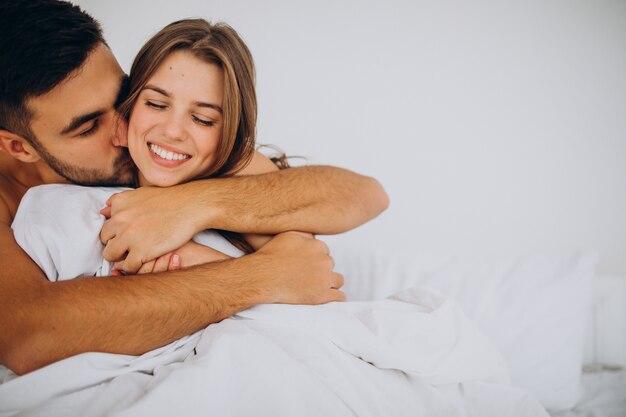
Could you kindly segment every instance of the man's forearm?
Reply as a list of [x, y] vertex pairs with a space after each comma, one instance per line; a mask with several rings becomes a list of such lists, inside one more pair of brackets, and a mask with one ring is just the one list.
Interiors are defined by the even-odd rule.
[[277, 236], [256, 253], [241, 258], [212, 263], [172, 272], [121, 277], [82, 278], [54, 283], [47, 281], [24, 254], [14, 252], [13, 259], [22, 264], [19, 268], [14, 264], [4, 265], [13, 270], [10, 275], [0, 274], [0, 304], [3, 308], [0, 318], [0, 361], [18, 374], [26, 373], [58, 360], [77, 354], [90, 351], [130, 354], [141, 354], [227, 317], [258, 303], [275, 303], [317, 304], [345, 299], [340, 290], [344, 278], [332, 271], [333, 266], [326, 245], [303, 234], [289, 233]]
[[321, 166], [294, 168], [261, 175], [213, 180], [199, 181], [180, 186], [189, 188], [189, 194], [197, 197], [197, 213], [201, 214], [202, 228], [214, 228], [246, 233], [274, 234], [289, 230], [296, 230], [318, 234], [336, 234], [352, 229], [372, 219], [386, 209], [389, 203], [387, 195], [377, 180], [341, 168]]
[[261, 283], [255, 281], [255, 275], [248, 271], [255, 263], [243, 258], [235, 262], [227, 261], [203, 265], [190, 269], [161, 274], [149, 274], [125, 277], [82, 278], [54, 283], [43, 281], [37, 292], [31, 295], [13, 310], [20, 325], [12, 335], [2, 335], [11, 338], [12, 351], [7, 354], [7, 366], [21, 374], [73, 355], [89, 351], [131, 354], [140, 354], [163, 345], [265, 300]]
[[201, 180], [163, 189], [151, 187], [145, 187], [116, 194], [109, 199], [110, 206], [102, 212], [111, 217], [102, 228], [100, 238], [106, 246], [103, 252], [105, 259], [113, 262], [122, 261], [121, 269], [134, 274], [145, 261], [155, 259], [184, 245], [197, 233], [205, 229], [222, 229], [240, 233], [273, 234], [294, 230], [316, 234], [334, 234], [349, 230], [375, 217], [387, 207], [388, 199], [384, 190], [375, 179], [357, 174], [340, 168], [319, 166], [294, 168], [264, 174], [226, 178]]

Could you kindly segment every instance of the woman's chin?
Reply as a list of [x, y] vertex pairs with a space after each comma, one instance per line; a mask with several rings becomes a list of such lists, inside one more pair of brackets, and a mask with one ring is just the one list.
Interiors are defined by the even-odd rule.
[[175, 178], [172, 176], [145, 176], [146, 184], [143, 185], [146, 185], [160, 187], [168, 187], [173, 186], [179, 184], [184, 181], [179, 178]]

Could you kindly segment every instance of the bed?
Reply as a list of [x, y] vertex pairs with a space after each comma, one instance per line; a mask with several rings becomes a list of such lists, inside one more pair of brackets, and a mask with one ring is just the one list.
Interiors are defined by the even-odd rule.
[[[280, 411], [271, 415], [422, 415], [461, 416], [547, 416], [533, 406], [536, 401], [553, 417], [609, 417], [626, 416], [625, 322], [626, 278], [618, 276], [594, 276], [597, 255], [584, 252], [532, 255], [493, 259], [464, 258], [432, 253], [416, 254], [354, 246], [345, 246], [330, 242], [338, 270], [346, 275], [345, 291], [350, 299], [356, 301], [382, 299], [405, 288], [430, 288], [456, 300], [465, 313], [495, 345], [504, 358], [517, 399], [515, 411], [504, 408], [492, 391], [480, 397], [481, 407], [488, 401], [494, 405], [489, 412], [477, 411], [476, 404], [460, 399], [457, 410], [438, 409], [429, 403], [434, 397], [426, 395], [416, 399], [407, 414], [381, 407], [377, 397], [395, 397], [394, 407], [408, 396], [390, 382], [376, 388], [376, 394], [368, 399], [347, 391], [337, 404], [327, 398], [336, 394], [311, 387], [310, 402], [295, 382], [289, 400], [284, 399], [284, 388], [267, 384], [261, 389], [245, 382], [267, 373], [277, 374], [286, 380], [293, 377], [287, 368], [263, 367], [272, 361], [270, 351], [246, 352], [248, 363], [231, 359], [242, 344], [228, 345], [229, 328], [222, 326], [213, 336], [224, 348], [211, 351], [212, 367], [218, 362], [225, 373], [239, 374], [240, 378], [234, 382], [244, 398], [233, 397], [232, 390], [218, 394], [240, 402], [257, 401], [259, 415], [281, 403]], [[208, 389], [215, 394], [224, 385], [198, 372], [199, 366], [186, 368], [177, 363], [175, 369], [156, 366], [125, 373], [126, 378], [82, 379], [70, 402], [62, 401], [68, 393], [54, 387], [65, 379], [78, 378], [80, 367], [94, 367], [93, 356], [70, 357], [70, 366], [52, 366], [44, 378], [17, 378], [4, 368], [0, 374], [0, 416], [78, 415], [68, 404], [83, 404], [80, 415], [110, 415], [100, 411], [122, 403], [124, 410], [113, 415], [156, 415], [197, 415], [199, 404], [179, 403], [169, 397], [172, 385], [180, 389], [177, 395], [206, 400]], [[366, 383], [368, 370], [360, 374], [347, 370], [334, 374], [327, 368], [326, 379], [334, 379], [338, 391]], [[31, 391], [25, 400], [49, 391], [47, 400], [23, 409], [5, 406], [20, 396], [20, 389], [2, 389], [20, 386]], [[194, 334], [168, 348], [171, 355], [192, 354], [184, 351]], [[301, 336], [288, 335], [293, 339], [285, 349], [305, 350], [306, 330]], [[250, 415], [233, 410], [232, 405], [221, 409], [212, 396], [213, 411], [220, 415]], [[100, 372], [117, 360], [120, 355], [111, 355], [105, 364], [98, 362], [97, 367]], [[262, 310], [242, 316], [231, 324], [236, 326], [257, 314], [265, 314]], [[474, 370], [488, 369], [490, 358], [482, 357]], [[127, 369], [135, 363], [134, 357], [123, 357], [123, 368]], [[347, 414], [339, 411], [341, 404], [353, 400]], [[464, 395], [482, 390], [466, 384]], [[443, 392], [450, 398], [461, 398], [458, 392]], [[146, 378], [160, 381], [147, 385], [141, 385]], [[162, 381], [170, 382], [170, 391], [158, 390], [166, 385]], [[156, 360], [157, 355], [148, 355], [143, 362]], [[365, 350], [360, 352], [366, 360], [371, 352]], [[296, 326], [299, 319], [293, 315], [291, 325]], [[109, 379], [120, 380], [118, 384], [108, 384]], [[400, 333], [395, 333], [390, 339], [402, 338]], [[510, 395], [510, 391], [501, 391], [503, 396]], [[457, 362], [458, 369], [466, 365]], [[266, 353], [268, 360], [261, 360]]]
[[503, 257], [467, 257], [438, 252], [414, 254], [406, 250], [374, 249], [339, 240], [333, 247], [337, 257], [337, 267], [345, 272], [347, 277], [359, 277], [346, 280], [346, 291], [352, 299], [370, 299], [383, 297], [399, 288], [418, 283], [436, 288], [456, 298], [471, 318], [477, 321], [502, 349], [513, 371], [514, 382], [531, 390], [553, 417], [626, 417], [626, 276], [597, 274], [595, 266], [598, 260], [594, 253], [580, 252], [539, 253]]

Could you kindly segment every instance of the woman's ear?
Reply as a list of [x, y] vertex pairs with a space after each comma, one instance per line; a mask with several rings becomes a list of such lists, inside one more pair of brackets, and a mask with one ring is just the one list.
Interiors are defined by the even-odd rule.
[[0, 149], [15, 158], [23, 162], [32, 163], [41, 159], [35, 149], [30, 145], [26, 139], [9, 131], [0, 129]]

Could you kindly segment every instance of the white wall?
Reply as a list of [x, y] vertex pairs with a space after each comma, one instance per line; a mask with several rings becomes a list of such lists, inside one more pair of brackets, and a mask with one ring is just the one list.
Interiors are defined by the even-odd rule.
[[180, 18], [196, 16], [229, 22], [244, 37], [256, 58], [260, 104], [259, 142], [277, 144], [291, 154], [308, 156], [311, 163], [343, 166], [379, 178], [390, 195], [393, 206], [378, 219], [341, 239], [377, 240], [386, 244], [459, 252], [499, 253], [592, 248], [602, 255], [600, 270], [605, 273], [626, 273], [626, 2], [617, 0], [454, 1], [325, 1], [297, 2], [287, 1], [149, 0], [115, 1], [75, 0], [103, 23], [108, 41], [126, 70], [142, 43], [165, 24]]

